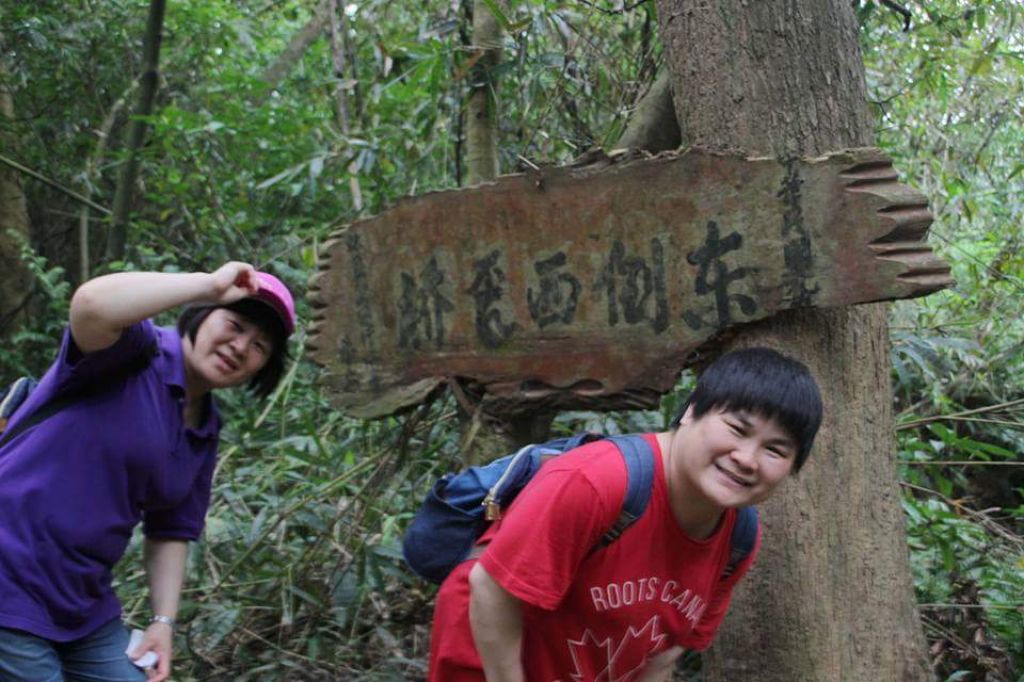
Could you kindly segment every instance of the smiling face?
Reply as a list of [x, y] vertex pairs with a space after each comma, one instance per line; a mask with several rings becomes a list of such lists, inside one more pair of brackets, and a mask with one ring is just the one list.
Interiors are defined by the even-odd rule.
[[252, 379], [266, 364], [274, 346], [269, 334], [243, 315], [225, 308], [215, 308], [201, 323], [196, 333], [194, 342], [187, 336], [183, 338], [186, 373], [190, 394], [197, 395], [213, 389], [238, 386]]
[[791, 472], [798, 450], [797, 442], [775, 421], [748, 411], [712, 409], [697, 420], [692, 417], [692, 407], [684, 416], [679, 427], [672, 437], [670, 449], [670, 475], [677, 479], [675, 489], [686, 495], [694, 495], [693, 502], [707, 510], [753, 505], [766, 499]]

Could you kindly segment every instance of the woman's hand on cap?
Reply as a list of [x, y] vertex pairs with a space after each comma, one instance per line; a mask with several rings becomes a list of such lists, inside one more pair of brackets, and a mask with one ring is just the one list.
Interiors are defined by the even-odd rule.
[[255, 268], [250, 264], [232, 261], [224, 264], [210, 275], [212, 279], [211, 288], [211, 301], [220, 304], [229, 304], [256, 294], [260, 287]]

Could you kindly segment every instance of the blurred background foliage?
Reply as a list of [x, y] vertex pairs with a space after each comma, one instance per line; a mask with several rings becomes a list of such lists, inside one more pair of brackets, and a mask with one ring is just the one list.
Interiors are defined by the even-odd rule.
[[[29, 284], [22, 306], [1, 320], [0, 381], [44, 370], [57, 345], [70, 291], [83, 277], [121, 268], [208, 270], [228, 259], [247, 260], [275, 272], [301, 292], [315, 265], [317, 246], [338, 226], [384, 209], [401, 196], [461, 185], [465, 176], [464, 108], [474, 72], [469, 62], [470, 4], [269, 0], [172, 1], [167, 4], [156, 107], [149, 120], [124, 262], [104, 260], [108, 219], [69, 192], [106, 208], [112, 203], [135, 101], [148, 3], [138, 0], [0, 0], [1, 78], [14, 107], [0, 122], [0, 156], [36, 173], [15, 172], [28, 206], [29, 230], [19, 241]], [[904, 506], [917, 594], [934, 664], [941, 679], [1013, 680], [1024, 671], [1024, 486], [1020, 454], [1024, 449], [1024, 261], [1021, 224], [1024, 213], [1024, 6], [1015, 0], [883, 3], [855, 2], [879, 144], [894, 157], [905, 179], [925, 192], [936, 215], [930, 242], [953, 265], [957, 288], [892, 307], [893, 379]], [[398, 549], [402, 530], [434, 477], [460, 465], [461, 434], [453, 400], [442, 398], [398, 417], [363, 423], [332, 410], [315, 383], [317, 368], [299, 360], [269, 402], [256, 405], [243, 394], [225, 396], [222, 453], [206, 535], [193, 552], [176, 658], [176, 680], [257, 680], [412, 679], [423, 674], [433, 590], [403, 569]], [[523, 0], [504, 13], [507, 31], [500, 72], [501, 169], [513, 173], [525, 163], [565, 164], [593, 146], [611, 147], [661, 66], [654, 2]], [[559, 432], [591, 427], [615, 431], [663, 428], [689, 383], [686, 375], [659, 411], [609, 414], [565, 413], [555, 420]], [[128, 619], [146, 618], [144, 582], [134, 548], [118, 576]], [[337, 7], [334, 41], [324, 8]]]

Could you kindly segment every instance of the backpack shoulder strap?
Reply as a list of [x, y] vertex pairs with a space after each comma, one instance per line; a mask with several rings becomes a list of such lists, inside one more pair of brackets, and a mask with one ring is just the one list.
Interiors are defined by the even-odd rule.
[[756, 543], [759, 521], [758, 513], [756, 507], [742, 507], [737, 510], [737, 518], [730, 539], [731, 547], [729, 560], [722, 574], [723, 579], [731, 576], [739, 564], [750, 555]]
[[619, 448], [625, 462], [627, 471], [627, 488], [621, 512], [615, 523], [604, 535], [592, 551], [605, 547], [616, 541], [622, 533], [642, 516], [649, 502], [653, 485], [655, 466], [654, 466], [652, 449], [644, 437], [640, 435], [627, 435], [608, 438]]
[[[629, 435], [608, 438], [619, 448], [627, 466], [627, 488], [622, 510], [616, 521], [590, 553], [614, 543], [623, 532], [642, 516], [650, 500], [655, 469], [651, 448], [645, 438], [639, 435]], [[753, 550], [757, 539], [759, 520], [757, 508], [752, 506], [739, 508], [730, 539], [730, 557], [721, 577], [728, 578]]]
[[40, 407], [34, 412], [15, 427], [9, 430], [4, 429], [0, 438], [0, 446], [4, 445], [18, 435], [64, 409], [66, 407], [75, 402], [78, 396], [64, 396], [64, 397], [52, 400]]
[[[0, 437], [0, 446], [3, 446], [20, 434], [63, 410], [78, 401], [102, 392], [115, 380], [141, 370], [146, 367], [159, 352], [158, 342], [154, 341], [137, 359], [113, 374], [109, 381], [97, 382], [83, 389], [52, 399], [40, 406], [13, 429], [8, 430], [4, 428]], [[37, 382], [30, 380], [31, 384], [26, 384], [24, 391], [20, 396], [18, 404], [25, 399], [30, 391], [34, 389]], [[11, 412], [18, 406], [13, 405]]]

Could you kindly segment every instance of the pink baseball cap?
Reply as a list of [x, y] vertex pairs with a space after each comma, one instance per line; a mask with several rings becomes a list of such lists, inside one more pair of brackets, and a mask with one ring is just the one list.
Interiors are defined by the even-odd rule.
[[279, 278], [264, 272], [256, 272], [260, 288], [256, 295], [251, 297], [266, 303], [276, 311], [284, 326], [287, 335], [291, 335], [295, 329], [296, 318], [294, 300], [286, 285]]

